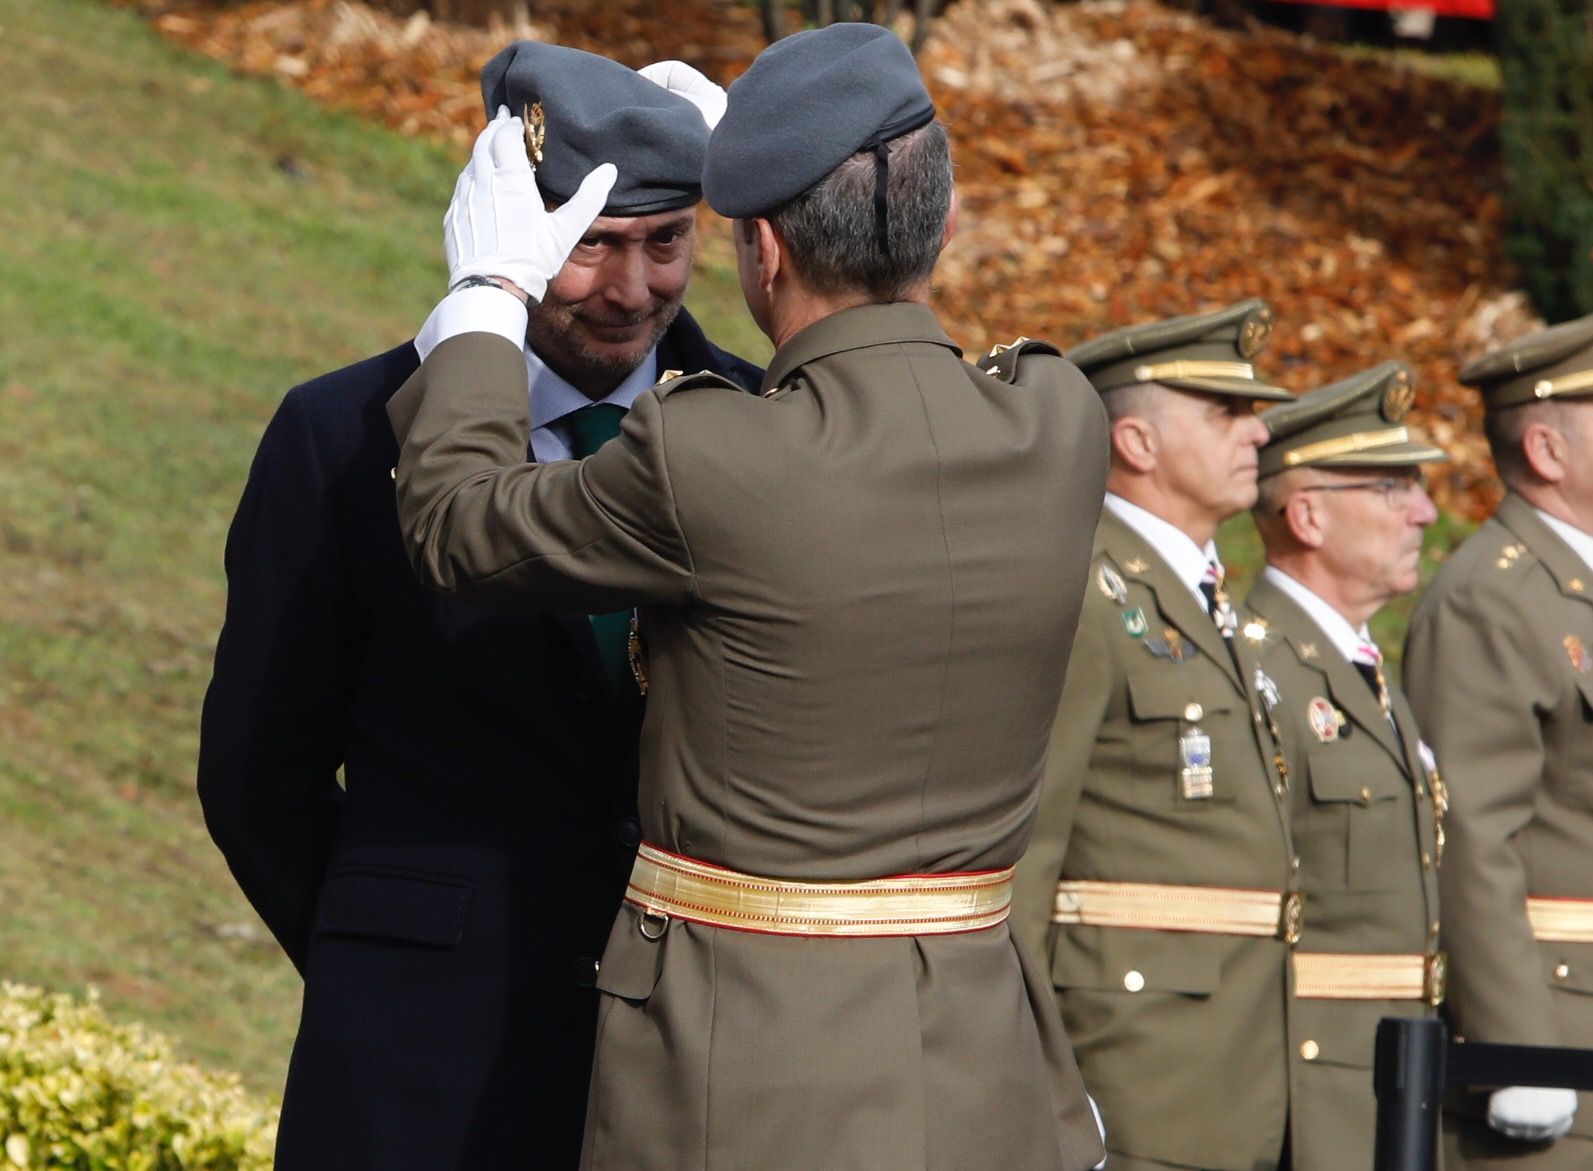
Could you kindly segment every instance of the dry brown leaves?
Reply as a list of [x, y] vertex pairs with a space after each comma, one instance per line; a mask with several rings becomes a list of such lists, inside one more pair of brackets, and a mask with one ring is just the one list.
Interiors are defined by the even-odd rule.
[[[1502, 253], [1496, 95], [1338, 53], [1275, 31], [1224, 32], [1145, 0], [1095, 0], [1064, 7], [1036, 0], [957, 0], [942, 18], [920, 62], [956, 142], [962, 225], [941, 266], [937, 305], [951, 332], [975, 349], [1022, 333], [1068, 344], [1122, 324], [1213, 308], [1255, 295], [1271, 301], [1280, 320], [1261, 370], [1291, 388], [1307, 389], [1394, 356], [1419, 372], [1418, 424], [1458, 457], [1437, 488], [1442, 503], [1477, 517], [1491, 507], [1495, 493], [1473, 396], [1454, 383], [1460, 361], [1535, 326]], [[515, 36], [549, 39], [605, 53], [633, 65], [675, 56], [728, 83], [762, 46], [754, 12], [728, 0], [542, 0], [533, 21], [483, 30], [394, 18], [342, 0], [261, 0], [216, 11], [199, 3], [154, 17], [167, 34], [249, 72], [277, 74], [328, 102], [357, 109], [406, 131], [467, 141], [481, 121], [476, 76], [487, 57]]]

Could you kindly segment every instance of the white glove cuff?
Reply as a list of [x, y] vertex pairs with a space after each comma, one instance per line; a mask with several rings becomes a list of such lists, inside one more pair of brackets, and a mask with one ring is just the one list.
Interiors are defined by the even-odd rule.
[[518, 298], [506, 290], [477, 286], [462, 289], [448, 295], [434, 308], [415, 340], [415, 347], [422, 362], [442, 342], [460, 334], [475, 332], [493, 333], [523, 348], [528, 324], [528, 309]]

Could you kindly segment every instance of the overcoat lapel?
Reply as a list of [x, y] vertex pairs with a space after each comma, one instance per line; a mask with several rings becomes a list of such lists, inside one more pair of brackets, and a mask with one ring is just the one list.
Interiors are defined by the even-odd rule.
[[1163, 557], [1127, 524], [1108, 509], [1103, 512], [1101, 523], [1102, 544], [1124, 577], [1145, 584], [1155, 595], [1159, 614], [1220, 667], [1241, 694], [1247, 694], [1231, 652], [1212, 619], [1176, 575]]

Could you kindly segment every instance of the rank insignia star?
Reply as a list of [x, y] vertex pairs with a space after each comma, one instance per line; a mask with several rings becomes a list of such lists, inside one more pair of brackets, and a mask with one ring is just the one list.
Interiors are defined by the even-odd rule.
[[1124, 562], [1124, 568], [1128, 573], [1135, 574], [1139, 574], [1145, 572], [1149, 565], [1143, 560], [1138, 558], [1133, 558]]
[[1318, 654], [1317, 645], [1313, 642], [1301, 644], [1299, 649], [1302, 657], [1306, 659], [1315, 659]]

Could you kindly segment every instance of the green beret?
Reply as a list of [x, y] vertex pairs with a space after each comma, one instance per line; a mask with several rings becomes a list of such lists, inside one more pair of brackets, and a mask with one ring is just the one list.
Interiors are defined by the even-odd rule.
[[1265, 477], [1297, 467], [1406, 466], [1448, 460], [1447, 453], [1414, 437], [1404, 423], [1414, 399], [1413, 374], [1404, 363], [1389, 361], [1345, 379], [1312, 390], [1287, 403], [1265, 410], [1260, 416], [1272, 437], [1259, 454], [1259, 476]]
[[1554, 398], [1581, 397], [1593, 394], [1593, 314], [1519, 338], [1466, 365], [1459, 373], [1460, 383], [1479, 389], [1488, 411]]
[[1272, 327], [1272, 311], [1259, 299], [1251, 299], [1213, 313], [1181, 317], [1119, 329], [1078, 345], [1065, 355], [1083, 371], [1099, 393], [1130, 385], [1153, 383], [1181, 390], [1278, 402], [1294, 397], [1287, 390], [1259, 381], [1249, 360], [1265, 346]]
[[[483, 69], [480, 88], [489, 120], [501, 105], [527, 120], [528, 151], [532, 149], [538, 187], [546, 200], [561, 204], [574, 195], [584, 177], [602, 162], [614, 163], [619, 173], [602, 214], [617, 216], [640, 216], [691, 206], [701, 199], [701, 172], [710, 130], [694, 103], [608, 58], [562, 46], [522, 40], [499, 52]], [[536, 144], [537, 122], [540, 118], [542, 141]]]
[[813, 187], [853, 154], [873, 148], [884, 172], [884, 144], [932, 121], [936, 111], [911, 53], [895, 32], [868, 23], [842, 23], [797, 33], [772, 43], [729, 88], [727, 111], [711, 135], [703, 177], [703, 190], [710, 207], [728, 219], [766, 216]]

